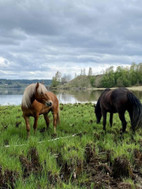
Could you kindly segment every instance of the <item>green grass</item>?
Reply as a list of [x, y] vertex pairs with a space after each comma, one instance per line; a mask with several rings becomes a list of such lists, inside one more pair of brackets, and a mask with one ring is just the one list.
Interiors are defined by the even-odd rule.
[[[117, 157], [125, 156], [129, 160], [132, 166], [134, 161], [133, 152], [136, 149], [141, 150], [141, 142], [142, 130], [137, 131], [134, 137], [132, 137], [132, 132], [130, 128], [130, 123], [128, 115], [126, 113], [127, 125], [127, 132], [122, 135], [120, 134], [121, 124], [117, 114], [115, 114], [112, 129], [109, 125], [109, 115], [108, 117], [106, 129], [107, 129], [106, 134], [102, 128], [102, 121], [97, 126], [95, 117], [93, 104], [89, 103], [85, 104], [73, 104], [60, 105], [60, 124], [57, 128], [57, 136], [58, 140], [53, 140], [53, 135], [52, 114], [49, 115], [50, 121], [50, 128], [44, 132], [39, 131], [46, 126], [42, 115], [38, 122], [38, 128], [36, 134], [34, 134], [32, 126], [33, 122], [33, 118], [30, 119], [31, 128], [30, 137], [27, 141], [27, 136], [25, 124], [20, 106], [0, 106], [0, 165], [3, 171], [7, 169], [18, 172], [18, 177], [16, 181], [15, 188], [21, 189], [36, 188], [72, 188], [86, 188], [85, 185], [80, 186], [80, 183], [84, 183], [88, 181], [88, 175], [84, 172], [80, 174], [76, 179], [72, 180], [71, 178], [66, 181], [60, 179], [60, 172], [65, 162], [72, 167], [73, 166], [77, 165], [78, 161], [83, 163], [85, 160], [85, 148], [87, 144], [95, 145], [95, 153], [100, 156], [102, 152], [111, 151], [111, 158], [112, 162]], [[26, 158], [29, 151], [32, 147], [36, 147], [42, 168], [42, 172], [38, 175], [31, 173], [28, 178], [23, 178], [22, 166], [19, 160], [19, 156], [23, 154]], [[51, 183], [48, 178], [49, 171], [54, 177], [57, 177], [56, 182]], [[57, 161], [57, 157], [60, 153], [62, 157], [62, 164], [60, 167]], [[129, 183], [134, 183], [129, 177], [128, 179]], [[90, 185], [92, 189], [94, 185], [93, 181]], [[73, 137], [72, 137], [73, 134], [79, 134]]]

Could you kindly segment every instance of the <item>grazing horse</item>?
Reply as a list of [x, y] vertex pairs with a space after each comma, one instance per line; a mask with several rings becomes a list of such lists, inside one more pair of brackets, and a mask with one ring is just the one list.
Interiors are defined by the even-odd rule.
[[26, 126], [27, 134], [29, 137], [30, 129], [29, 118], [30, 116], [34, 117], [34, 125], [33, 123], [34, 132], [36, 131], [37, 127], [37, 123], [39, 116], [39, 115], [43, 114], [48, 129], [49, 125], [49, 122], [48, 113], [51, 111], [53, 115], [53, 119], [54, 133], [56, 133], [56, 127], [58, 122], [59, 124], [59, 103], [57, 97], [51, 92], [47, 91], [46, 87], [43, 84], [39, 83], [35, 83], [37, 84], [32, 84], [27, 87], [24, 92], [22, 100], [21, 108], [23, 112], [23, 116], [25, 120]]
[[142, 110], [142, 106], [138, 98], [131, 92], [128, 89], [124, 88], [120, 88], [112, 90], [110, 89], [105, 89], [100, 96], [98, 100], [95, 108], [95, 112], [97, 120], [97, 123], [99, 123], [101, 119], [102, 115], [103, 117], [103, 129], [106, 130], [106, 122], [107, 112], [111, 113], [110, 114], [110, 124], [112, 127], [113, 117], [113, 113], [118, 113], [119, 115], [119, 117], [122, 123], [122, 132], [125, 132], [127, 123], [124, 115], [126, 110], [128, 111], [130, 118], [133, 131], [135, 131], [136, 127], [139, 127], [142, 122], [142, 115], [141, 117]]

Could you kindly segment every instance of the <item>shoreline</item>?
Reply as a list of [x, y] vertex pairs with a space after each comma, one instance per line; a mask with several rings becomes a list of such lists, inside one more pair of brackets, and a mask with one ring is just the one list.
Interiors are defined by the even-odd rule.
[[[62, 87], [57, 87], [53, 88], [49, 88], [49, 90], [56, 91], [75, 91], [73, 90], [78, 91], [84, 91], [82, 90], [86, 91], [84, 90], [88, 91], [92, 91], [94, 90], [97, 91], [95, 90], [100, 91], [107, 89], [105, 88], [98, 88], [94, 87], [94, 88], [80, 87], [81, 88], [77, 87], [64, 87], [66, 88]], [[133, 91], [142, 91], [142, 86], [134, 86], [130, 87], [124, 87], [126, 88]], [[115, 89], [120, 87], [113, 87], [109, 89]]]

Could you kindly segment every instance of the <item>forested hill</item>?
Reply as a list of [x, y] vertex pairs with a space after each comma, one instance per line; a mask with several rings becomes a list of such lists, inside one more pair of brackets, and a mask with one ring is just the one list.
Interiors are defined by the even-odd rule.
[[142, 63], [137, 64], [133, 63], [130, 67], [124, 67], [118, 66], [115, 71], [113, 67], [114, 66], [112, 66], [105, 70], [103, 74], [101, 75], [80, 75], [76, 77], [72, 80], [66, 83], [58, 82], [53, 82], [58, 85], [56, 86], [52, 85], [55, 87], [64, 88], [88, 88], [93, 87], [102, 88], [121, 87], [142, 86]]
[[45, 86], [49, 86], [51, 85], [51, 81], [53, 80], [35, 80], [37, 79], [31, 80], [21, 80], [23, 79], [19, 80], [14, 80], [4, 79], [0, 79], [0, 88], [8, 88], [6, 87], [11, 88], [20, 88], [25, 87], [30, 84], [33, 83], [39, 82], [44, 84]]

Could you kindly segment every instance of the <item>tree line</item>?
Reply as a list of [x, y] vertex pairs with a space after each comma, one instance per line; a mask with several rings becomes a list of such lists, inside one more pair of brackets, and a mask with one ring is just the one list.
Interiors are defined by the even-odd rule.
[[0, 79], [0, 88], [24, 88], [28, 85], [34, 83], [40, 82], [45, 84], [46, 86], [50, 86], [52, 81], [50, 80], [52, 79], [38, 79], [40, 80], [36, 79], [31, 80], [25, 79]]
[[107, 69], [103, 75], [102, 79], [100, 83], [100, 87], [106, 87], [104, 88], [111, 87], [127, 87], [135, 85], [141, 85], [142, 83], [142, 63], [137, 64], [133, 63], [132, 64], [130, 67], [124, 67], [118, 66], [115, 72], [112, 66]]

